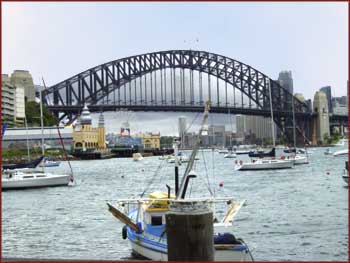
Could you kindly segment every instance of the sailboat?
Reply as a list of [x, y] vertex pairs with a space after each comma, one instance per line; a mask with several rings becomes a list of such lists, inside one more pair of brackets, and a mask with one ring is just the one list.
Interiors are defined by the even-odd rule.
[[[60, 186], [67, 185], [71, 182], [73, 182], [73, 178], [72, 174], [56, 174], [48, 173], [43, 170], [41, 171], [37, 171], [26, 168], [27, 169], [4, 170], [2, 173], [2, 190], [17, 189], [32, 188], [54, 186]], [[41, 119], [42, 141], [42, 156], [44, 156], [43, 129], [43, 122], [42, 99], [42, 94], [40, 91], [40, 111]]]
[[[288, 169], [293, 167], [293, 161], [289, 160], [275, 159], [275, 150], [276, 146], [275, 142], [274, 125], [274, 120], [273, 113], [272, 104], [271, 85], [269, 85], [270, 108], [271, 114], [271, 126], [273, 143], [273, 147], [271, 151], [266, 153], [265, 152], [259, 153], [250, 153], [248, 157], [253, 157], [264, 158], [264, 159], [254, 159], [249, 162], [237, 161], [235, 163], [235, 170], [241, 171], [252, 170], [259, 170], [282, 169]], [[264, 157], [269, 157], [265, 158]]]
[[[213, 209], [218, 206], [219, 202], [227, 205], [227, 209], [222, 218], [219, 218], [219, 213], [214, 212], [214, 219], [213, 225], [215, 234], [213, 237], [215, 251], [214, 256], [214, 261], [253, 261], [252, 256], [248, 247], [242, 239], [236, 239], [232, 233], [232, 222], [234, 217], [242, 206], [245, 201], [238, 203], [232, 197], [220, 198], [209, 197], [207, 198], [186, 198], [186, 192], [189, 181], [198, 175], [192, 170], [196, 154], [199, 148], [201, 136], [204, 129], [204, 125], [208, 117], [209, 103], [206, 103], [203, 121], [197, 139], [196, 143], [192, 152], [183, 177], [179, 187], [178, 162], [178, 141], [174, 141], [175, 171], [175, 195], [172, 195], [170, 187], [168, 186], [168, 192], [153, 192], [147, 198], [129, 199], [119, 199], [115, 207], [108, 203], [107, 204], [110, 212], [125, 225], [122, 230], [122, 237], [129, 240], [133, 253], [155, 261], [168, 261], [166, 225], [165, 215], [169, 210], [169, 202], [183, 201], [183, 200], [191, 202], [202, 201], [206, 201]], [[225, 233], [231, 238], [226, 242], [217, 242], [219, 235]]]
[[295, 148], [291, 149], [292, 156], [289, 156], [288, 159], [292, 160], [294, 165], [308, 164], [309, 163], [307, 151], [305, 156], [298, 154], [297, 155], [296, 140], [296, 133], [295, 120], [294, 101], [294, 95], [292, 98], [292, 104], [293, 122], [293, 139], [294, 147]]

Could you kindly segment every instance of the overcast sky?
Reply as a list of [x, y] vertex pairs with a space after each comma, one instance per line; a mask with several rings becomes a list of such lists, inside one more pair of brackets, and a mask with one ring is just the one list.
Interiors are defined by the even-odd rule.
[[[348, 67], [348, 34], [347, 3], [212, 3], [205, 2], [201, 3], [72, 3], [14, 3], [4, 2], [2, 6], [2, 73], [10, 73], [16, 69], [25, 69], [30, 71], [36, 84], [40, 84], [40, 77], [44, 77], [48, 86], [53, 85], [91, 67], [116, 59], [148, 52], [175, 49], [198, 49], [224, 55], [246, 63], [275, 79], [281, 70], [292, 70], [294, 84], [294, 92], [302, 92], [306, 98], [312, 98], [316, 90], [325, 85], [331, 85], [334, 96], [346, 95], [346, 87]], [[145, 114], [146, 118], [153, 115]]]

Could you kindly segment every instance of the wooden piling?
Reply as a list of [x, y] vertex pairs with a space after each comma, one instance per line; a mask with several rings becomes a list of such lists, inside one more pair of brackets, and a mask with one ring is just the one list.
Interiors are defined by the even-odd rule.
[[214, 261], [213, 229], [213, 213], [206, 206], [203, 210], [203, 205], [196, 203], [197, 204], [191, 203], [179, 202], [170, 206], [170, 210], [166, 215], [166, 224], [168, 255], [168, 261]]

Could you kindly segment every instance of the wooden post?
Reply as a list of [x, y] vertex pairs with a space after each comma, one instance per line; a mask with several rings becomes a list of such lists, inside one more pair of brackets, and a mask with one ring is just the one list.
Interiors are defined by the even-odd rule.
[[205, 202], [173, 201], [170, 206], [170, 210], [166, 215], [166, 227], [167, 237], [168, 257], [168, 261], [214, 261], [213, 226], [213, 214]]

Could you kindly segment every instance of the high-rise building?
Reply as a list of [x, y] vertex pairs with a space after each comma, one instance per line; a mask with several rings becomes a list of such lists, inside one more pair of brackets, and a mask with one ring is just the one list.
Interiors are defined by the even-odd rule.
[[320, 92], [321, 91], [325, 94], [327, 99], [328, 109], [329, 113], [332, 113], [333, 111], [332, 103], [331, 86], [327, 86], [320, 88]]
[[283, 88], [287, 90], [292, 94], [293, 94], [293, 85], [292, 72], [290, 71], [281, 71], [279, 74], [278, 81], [279, 83]]
[[187, 120], [185, 116], [180, 116], [178, 120], [179, 121], [178, 124], [178, 128], [179, 136], [182, 140], [184, 136], [187, 128]]
[[211, 145], [221, 146], [225, 146], [225, 125], [210, 125], [208, 129], [208, 133], [209, 143]]
[[18, 126], [23, 126], [25, 117], [25, 106], [24, 89], [20, 86], [16, 86], [12, 84], [10, 79], [7, 74], [2, 74], [2, 120], [11, 126], [15, 125]]
[[326, 94], [325, 93], [321, 91], [317, 91], [315, 94], [314, 99], [314, 112], [317, 113], [316, 130], [317, 141], [323, 143], [326, 136], [330, 134], [329, 121], [328, 103]]
[[[249, 134], [249, 135], [254, 134], [257, 139], [271, 139], [272, 137], [271, 123], [271, 119], [269, 116], [268, 118], [260, 116], [254, 116], [236, 115], [236, 130], [237, 136], [242, 137]], [[274, 128], [276, 132], [276, 126], [274, 123]]]
[[15, 70], [11, 75], [10, 80], [11, 84], [15, 86], [16, 88], [19, 87], [23, 89], [24, 91], [25, 101], [35, 101], [35, 89], [32, 77], [28, 70]]

